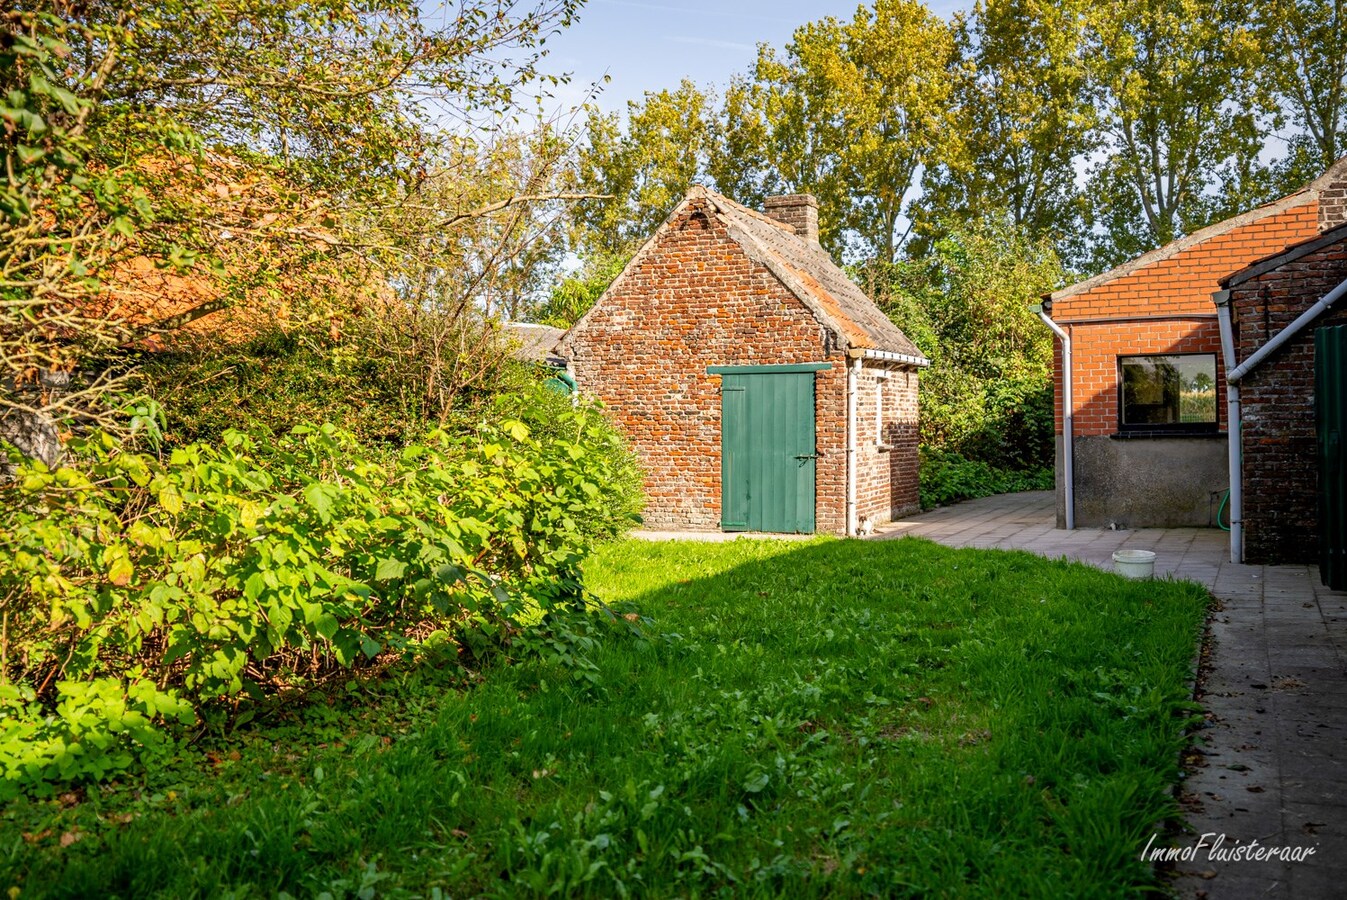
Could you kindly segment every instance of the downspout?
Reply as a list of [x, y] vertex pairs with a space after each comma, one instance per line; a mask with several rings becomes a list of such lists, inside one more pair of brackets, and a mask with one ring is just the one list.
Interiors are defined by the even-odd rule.
[[856, 432], [858, 383], [863, 359], [858, 354], [847, 369], [847, 394], [846, 451], [847, 473], [845, 506], [846, 504], [846, 533], [848, 537], [855, 537], [858, 529], [857, 512], [857, 445]]
[[1229, 503], [1231, 522], [1231, 562], [1243, 562], [1242, 504], [1242, 414], [1239, 381], [1279, 348], [1295, 336], [1347, 294], [1347, 280], [1332, 290], [1273, 337], [1241, 364], [1236, 364], [1232, 322], [1229, 305], [1230, 290], [1222, 290], [1213, 294], [1213, 300], [1217, 306], [1226, 371], [1227, 386], [1230, 496]]
[[1230, 290], [1222, 290], [1213, 294], [1213, 300], [1217, 307], [1221, 341], [1226, 375], [1229, 495], [1228, 506], [1230, 517], [1230, 562], [1241, 563], [1243, 555], [1242, 512], [1242, 416], [1240, 390], [1235, 372], [1238, 367], [1236, 361], [1231, 314], [1229, 306]]
[[1052, 320], [1041, 304], [1033, 307], [1038, 316], [1053, 332], [1061, 342], [1063, 366], [1063, 458], [1065, 525], [1067, 530], [1075, 530], [1074, 500], [1074, 457], [1073, 426], [1074, 414], [1073, 395], [1072, 342], [1068, 333]]

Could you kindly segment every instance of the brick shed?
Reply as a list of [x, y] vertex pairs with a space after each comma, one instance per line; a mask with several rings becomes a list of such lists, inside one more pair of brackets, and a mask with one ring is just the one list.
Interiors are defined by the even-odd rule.
[[1103, 274], [1051, 294], [1043, 303], [1042, 315], [1059, 334], [1056, 349], [1058, 526], [1162, 527], [1215, 525], [1221, 501], [1230, 484], [1221, 331], [1212, 297], [1222, 277], [1343, 223], [1347, 159], [1342, 159], [1318, 179], [1285, 198], [1190, 234]]
[[[1232, 556], [1251, 563], [1314, 562], [1319, 548], [1319, 496], [1315, 396], [1315, 332], [1322, 327], [1347, 324], [1347, 224], [1342, 224], [1221, 279], [1226, 290], [1215, 295], [1219, 307], [1229, 314], [1232, 359], [1227, 363], [1235, 388], [1230, 417], [1240, 422], [1238, 451], [1230, 456], [1240, 490], [1233, 518], [1243, 527], [1232, 533]], [[1337, 218], [1342, 221], [1347, 194], [1339, 192]]]
[[647, 526], [658, 529], [850, 533], [918, 508], [917, 407], [918, 369], [928, 363], [919, 350], [849, 279], [818, 244], [817, 202], [808, 195], [769, 198], [764, 215], [702, 187], [694, 187], [558, 347], [582, 391], [603, 401], [640, 456], [646, 473]]

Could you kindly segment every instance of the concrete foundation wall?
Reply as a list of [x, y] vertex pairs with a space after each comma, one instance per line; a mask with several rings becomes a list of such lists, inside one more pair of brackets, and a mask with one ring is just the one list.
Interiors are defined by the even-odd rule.
[[[1105, 436], [1089, 436], [1075, 438], [1075, 468], [1076, 522], [1077, 527], [1106, 527], [1112, 524], [1128, 528], [1151, 527], [1214, 527], [1220, 496], [1213, 501], [1213, 492], [1224, 492], [1228, 487], [1226, 434], [1208, 436], [1198, 436], [1122, 439]], [[1058, 527], [1065, 527], [1065, 504], [1060, 435], [1057, 449]]]

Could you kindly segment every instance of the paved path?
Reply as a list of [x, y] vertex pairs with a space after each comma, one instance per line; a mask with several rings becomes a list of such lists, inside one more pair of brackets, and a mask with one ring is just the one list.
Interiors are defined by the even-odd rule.
[[1262, 847], [1314, 848], [1315, 853], [1302, 862], [1221, 861], [1205, 847], [1195, 850], [1193, 860], [1177, 863], [1175, 888], [1188, 898], [1347, 898], [1347, 594], [1323, 589], [1315, 566], [1239, 566], [1228, 561], [1228, 535], [1214, 529], [1060, 530], [1054, 527], [1054, 495], [1049, 491], [992, 497], [931, 511], [881, 528], [875, 540], [915, 535], [950, 546], [1019, 549], [1054, 557], [1065, 556], [1109, 569], [1114, 549], [1148, 549], [1156, 552], [1156, 573], [1203, 582], [1221, 602], [1211, 622], [1210, 661], [1198, 693], [1211, 726], [1198, 733], [1183, 794], [1192, 835], [1180, 836], [1175, 846], [1196, 848], [1200, 835], [1225, 835], [1224, 850], [1254, 840]]

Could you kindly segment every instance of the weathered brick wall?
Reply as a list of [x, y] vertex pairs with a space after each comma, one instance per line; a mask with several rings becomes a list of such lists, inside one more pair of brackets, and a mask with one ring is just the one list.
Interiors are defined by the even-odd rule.
[[[1051, 315], [1070, 332], [1073, 342], [1075, 427], [1077, 436], [1106, 435], [1118, 431], [1117, 356], [1191, 352], [1218, 353], [1218, 398], [1223, 396], [1223, 364], [1220, 358], [1219, 328], [1211, 298], [1222, 278], [1258, 259], [1319, 233], [1319, 206], [1314, 200], [1238, 227], [1085, 292], [1053, 302]], [[1062, 418], [1060, 357], [1056, 364], [1056, 429], [1061, 434]], [[1220, 428], [1225, 430], [1224, 413], [1219, 412]], [[1089, 323], [1098, 319], [1123, 320]]]
[[568, 338], [572, 366], [582, 390], [603, 400], [641, 457], [646, 473], [648, 527], [672, 529], [717, 529], [720, 524], [720, 377], [707, 374], [707, 366], [789, 364], [831, 362], [833, 368], [816, 374], [817, 530], [839, 534], [845, 531], [845, 473], [846, 360], [831, 344], [825, 330], [767, 270], [747, 258], [701, 201], [692, 203], [657, 244]]
[[[1308, 562], [1315, 560], [1318, 547], [1316, 429], [1314, 409], [1314, 330], [1321, 326], [1347, 324], [1346, 305], [1329, 312], [1275, 353], [1241, 381], [1245, 559], [1251, 563]], [[1347, 241], [1341, 241], [1232, 288], [1231, 303], [1239, 359], [1244, 360], [1347, 277]]]
[[[857, 516], [879, 524], [919, 508], [917, 414], [918, 373], [915, 369], [894, 363], [864, 360], [857, 386]], [[878, 387], [882, 380], [882, 392]]]

